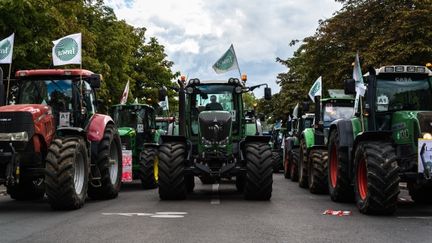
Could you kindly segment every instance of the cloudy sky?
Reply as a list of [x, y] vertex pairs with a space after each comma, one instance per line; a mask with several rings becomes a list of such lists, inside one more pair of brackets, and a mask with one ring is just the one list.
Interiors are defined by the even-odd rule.
[[[294, 51], [298, 47], [289, 47], [289, 42], [294, 39], [302, 39], [313, 34], [318, 26], [318, 20], [331, 17], [334, 12], [340, 9], [341, 5], [333, 0], [238, 0], [234, 1], [220, 0], [159, 0], [155, 1], [141, 0], [105, 0], [106, 4], [114, 9], [117, 17], [136, 27], [147, 27], [147, 36], [155, 36], [160, 43], [164, 45], [169, 59], [175, 62], [174, 71], [179, 71], [190, 78], [211, 79], [223, 79], [239, 76], [238, 71], [231, 71], [224, 74], [216, 74], [212, 68], [217, 59], [233, 44], [235, 49], [239, 64], [242, 73], [248, 73], [248, 84], [267, 83], [271, 86], [274, 93], [279, 91], [279, 87], [275, 82], [277, 74], [286, 70], [283, 66], [275, 62], [276, 57], [287, 58], [292, 56]], [[259, 92], [255, 95], [262, 96]]]

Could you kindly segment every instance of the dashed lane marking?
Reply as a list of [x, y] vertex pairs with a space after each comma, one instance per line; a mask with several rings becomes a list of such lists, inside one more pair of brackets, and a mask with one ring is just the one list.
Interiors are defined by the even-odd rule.
[[212, 187], [213, 197], [210, 202], [210, 204], [214, 205], [218, 205], [220, 204], [219, 193], [219, 185], [218, 183], [216, 184], [212, 184]]
[[127, 217], [142, 216], [154, 218], [182, 218], [189, 213], [185, 212], [157, 212], [155, 213], [102, 213], [102, 215], [111, 216], [125, 216]]

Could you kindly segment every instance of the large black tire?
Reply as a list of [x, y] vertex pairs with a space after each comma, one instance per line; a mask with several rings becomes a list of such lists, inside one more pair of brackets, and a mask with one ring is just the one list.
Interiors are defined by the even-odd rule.
[[279, 151], [272, 151], [272, 155], [273, 171], [274, 173], [278, 173], [282, 168], [282, 157]]
[[49, 148], [46, 160], [46, 175], [45, 177], [46, 193], [50, 204], [53, 209], [65, 210], [69, 210], [81, 208], [84, 204], [87, 194], [89, 175], [89, 158], [86, 144], [83, 138], [79, 137], [61, 137], [53, 140]]
[[[290, 179], [290, 168], [292, 161], [292, 152], [291, 150], [288, 152], [286, 152], [285, 158], [283, 162], [283, 168], [284, 178], [286, 179]], [[284, 152], [285, 154], [285, 151]]]
[[416, 183], [412, 182], [409, 182], [408, 185], [409, 194], [414, 202], [416, 203], [423, 204], [427, 204], [432, 203], [432, 186], [430, 185], [420, 185]]
[[101, 199], [112, 199], [117, 197], [120, 190], [121, 185], [122, 167], [122, 154], [120, 137], [117, 130], [114, 125], [108, 124], [105, 129], [103, 137], [98, 146], [98, 150], [97, 155], [92, 155], [95, 162], [95, 166], [97, 166], [100, 172], [101, 177], [100, 179], [101, 185], [97, 186], [90, 184], [88, 192], [89, 197], [100, 200]]
[[299, 153], [300, 153], [298, 148], [296, 148], [292, 150], [292, 157], [291, 155], [292, 160], [290, 164], [290, 177], [291, 181], [296, 182], [297, 182], [299, 178], [298, 173], [298, 166], [300, 157]]
[[330, 134], [328, 156], [329, 154], [328, 175], [328, 189], [331, 199], [336, 202], [350, 202], [354, 201], [354, 189], [351, 183], [349, 176], [349, 169], [348, 148], [339, 147], [339, 137], [337, 129]]
[[354, 162], [355, 166], [355, 185], [354, 187], [356, 204], [360, 211], [361, 212], [367, 214], [391, 214], [395, 212], [397, 205], [398, 195], [400, 191], [399, 184], [399, 170], [395, 151], [391, 143], [387, 142], [375, 142], [367, 141], [359, 144], [356, 149]]
[[245, 145], [246, 172], [246, 178], [244, 188], [244, 193], [245, 199], [250, 200], [267, 200], [271, 199], [273, 178], [272, 157], [271, 149], [269, 145], [265, 143], [255, 142], [250, 142]]
[[308, 173], [309, 171], [308, 179], [309, 189], [311, 193], [316, 194], [323, 194], [328, 193], [328, 181], [327, 174], [328, 154], [326, 150], [320, 149], [311, 149], [309, 156], [309, 161], [308, 166], [309, 164]]
[[174, 142], [170, 142], [166, 143], [162, 143], [159, 148], [159, 196], [161, 200], [181, 200], [186, 198], [187, 190], [186, 179], [184, 174], [186, 154], [186, 147], [184, 143]]
[[10, 196], [12, 199], [20, 201], [31, 200], [36, 200], [41, 199], [44, 197], [45, 193], [45, 189], [44, 178], [37, 179], [33, 180], [29, 180], [21, 177], [19, 183], [12, 186], [7, 186], [7, 192]]
[[300, 187], [303, 188], [308, 188], [308, 181], [307, 174], [308, 176], [307, 165], [308, 157], [306, 143], [304, 139], [301, 139], [300, 144], [299, 158], [298, 169], [298, 182]]
[[138, 170], [139, 177], [141, 181], [142, 187], [145, 189], [152, 189], [157, 187], [158, 185], [158, 161], [157, 152], [156, 148], [146, 148], [140, 153], [139, 168], [139, 172]]

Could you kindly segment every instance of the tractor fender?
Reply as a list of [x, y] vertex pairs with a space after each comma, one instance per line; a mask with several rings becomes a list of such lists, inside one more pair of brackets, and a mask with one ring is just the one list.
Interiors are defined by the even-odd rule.
[[302, 133], [302, 138], [305, 140], [307, 149], [309, 149], [313, 146], [315, 142], [315, 138], [313, 128], [306, 128]]
[[352, 151], [352, 155], [354, 155], [356, 146], [361, 142], [368, 141], [380, 141], [393, 142], [392, 133], [392, 131], [372, 131], [370, 132], [366, 131], [368, 132], [363, 132], [361, 133], [355, 138]]
[[329, 131], [329, 136], [333, 131], [337, 130], [337, 131], [339, 135], [339, 142], [338, 146], [341, 147], [352, 147], [354, 142], [354, 137], [352, 124], [351, 120], [350, 120], [338, 119], [340, 120], [336, 120], [331, 123]]
[[90, 141], [95, 142], [99, 142], [102, 140], [107, 124], [111, 123], [114, 124], [114, 123], [111, 117], [106, 115], [100, 114], [94, 114], [90, 119], [90, 120], [85, 130], [87, 131], [87, 139]]
[[[58, 136], [79, 136], [83, 138], [86, 143], [88, 148], [91, 146], [90, 143], [87, 138], [85, 130], [79, 127], [61, 127], [56, 130]], [[92, 151], [88, 150], [89, 156]], [[93, 146], [90, 148], [93, 149]]]

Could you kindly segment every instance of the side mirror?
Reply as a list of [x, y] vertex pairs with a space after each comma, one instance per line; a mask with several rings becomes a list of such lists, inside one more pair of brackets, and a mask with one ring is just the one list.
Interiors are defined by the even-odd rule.
[[264, 99], [267, 100], [271, 100], [272, 95], [271, 92], [271, 88], [266, 87], [264, 90]]
[[305, 112], [309, 111], [309, 102], [303, 102], [302, 107], [302, 112]]
[[348, 79], [344, 81], [344, 90], [345, 94], [349, 95], [354, 94], [356, 93], [355, 88], [355, 80], [353, 79]]
[[159, 101], [165, 101], [167, 94], [167, 89], [164, 85], [163, 87], [159, 89], [158, 97]]
[[96, 89], [100, 88], [101, 84], [102, 76], [99, 74], [92, 74], [89, 79], [90, 83], [90, 86], [94, 89]]

